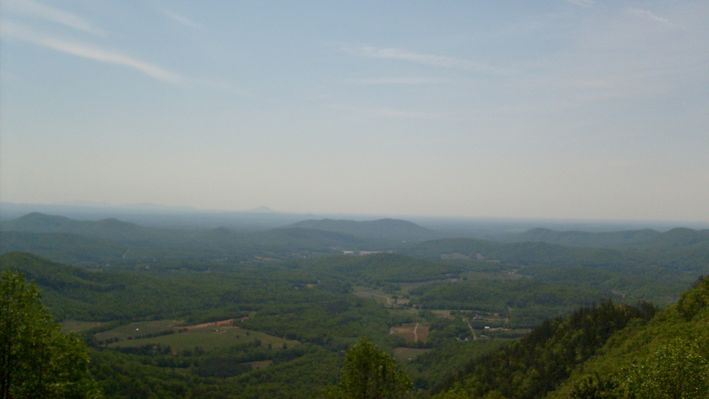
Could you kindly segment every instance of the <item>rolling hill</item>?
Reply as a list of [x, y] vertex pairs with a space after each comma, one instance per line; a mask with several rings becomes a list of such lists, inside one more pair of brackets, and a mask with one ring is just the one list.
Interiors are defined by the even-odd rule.
[[709, 230], [699, 230], [679, 227], [662, 232], [651, 229], [617, 231], [605, 232], [561, 231], [542, 228], [535, 228], [521, 233], [508, 235], [500, 237], [500, 241], [511, 242], [541, 242], [566, 246], [579, 247], [618, 248], [676, 248], [682, 246], [689, 246], [704, 243], [709, 243]]
[[282, 256], [298, 254], [339, 252], [343, 250], [360, 249], [384, 249], [386, 244], [372, 238], [355, 236], [347, 233], [302, 227], [279, 228], [259, 231], [234, 231], [223, 227], [210, 229], [174, 229], [146, 227], [114, 219], [105, 219], [94, 221], [75, 220], [70, 218], [39, 213], [31, 213], [19, 218], [0, 223], [0, 254], [15, 251], [28, 251], [61, 262], [90, 265], [101, 265], [160, 259], [209, 259], [229, 257], [247, 258], [261, 256]]

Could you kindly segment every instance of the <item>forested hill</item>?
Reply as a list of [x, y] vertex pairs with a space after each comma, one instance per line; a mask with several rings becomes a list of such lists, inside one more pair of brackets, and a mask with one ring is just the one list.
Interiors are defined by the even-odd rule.
[[123, 264], [138, 262], [155, 264], [161, 260], [182, 259], [197, 259], [201, 261], [228, 258], [246, 259], [260, 257], [279, 258], [327, 253], [340, 253], [344, 250], [381, 250], [391, 248], [392, 242], [373, 238], [357, 237], [351, 234], [301, 227], [280, 228], [261, 231], [236, 231], [225, 228], [203, 229], [174, 229], [147, 227], [114, 219], [92, 220], [77, 220], [60, 216], [31, 213], [19, 218], [0, 223], [0, 253], [18, 251], [34, 253], [58, 262], [96, 266]]
[[513, 242], [541, 242], [560, 245], [578, 247], [619, 248], [672, 248], [705, 244], [709, 244], [709, 230], [697, 230], [678, 227], [664, 232], [648, 229], [605, 232], [561, 231], [542, 228], [535, 228], [519, 234], [512, 234], [499, 237], [502, 241]]
[[83, 221], [71, 219], [63, 216], [50, 215], [34, 212], [12, 220], [5, 221], [0, 224], [0, 230], [7, 231], [41, 233], [66, 233], [92, 237], [93, 238], [132, 240], [141, 238], [147, 234], [149, 230], [138, 225], [121, 221], [116, 219], [104, 219], [96, 221]]
[[441, 399], [503, 397], [509, 399], [542, 398], [621, 398], [625, 397], [650, 398], [705, 398], [709, 391], [709, 277], [698, 280], [693, 288], [684, 293], [680, 301], [655, 314], [654, 308], [648, 304], [633, 306], [606, 303], [590, 308], [581, 309], [566, 317], [545, 322], [520, 341], [478, 359], [472, 363], [451, 383], [451, 387], [436, 397]]
[[706, 232], [687, 229], [673, 229], [656, 237], [644, 247], [608, 248], [566, 246], [544, 242], [499, 242], [486, 240], [462, 238], [454, 239], [440, 239], [411, 244], [399, 251], [410, 256], [432, 259], [472, 259], [507, 262], [522, 265], [532, 266], [539, 265], [559, 267], [576, 266], [629, 270], [634, 269], [638, 271], [658, 268], [663, 271], [671, 270], [691, 272], [694, 278], [709, 271], [709, 236]]
[[560, 399], [575, 395], [581, 397], [618, 397], [628, 390], [636, 392], [636, 397], [658, 397], [709, 398], [709, 275], [699, 279], [692, 289], [683, 294], [681, 300], [661, 311], [646, 324], [634, 323], [613, 335], [593, 358], [573, 369], [570, 378], [566, 379], [555, 391], [548, 394], [549, 398]]
[[296, 223], [291, 227], [306, 228], [348, 234], [359, 237], [375, 239], [398, 241], [420, 241], [433, 238], [437, 235], [434, 231], [427, 229], [409, 221], [397, 219], [381, 219], [369, 221], [337, 220], [333, 219], [322, 219], [318, 220], [307, 220]]
[[506, 241], [521, 242], [543, 242], [568, 246], [593, 247], [619, 247], [646, 242], [656, 238], [663, 233], [651, 229], [633, 230], [609, 232], [564, 231], [555, 230], [544, 228], [534, 228], [518, 234], [509, 235], [502, 238]]

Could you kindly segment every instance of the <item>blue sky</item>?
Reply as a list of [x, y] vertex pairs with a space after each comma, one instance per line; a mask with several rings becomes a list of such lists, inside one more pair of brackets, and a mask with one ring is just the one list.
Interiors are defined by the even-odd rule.
[[709, 47], [709, 2], [693, 1], [370, 1], [217, 1], [3, 0], [1, 7], [0, 108], [0, 200], [18, 202], [100, 201], [114, 203], [154, 203], [224, 209], [247, 209], [262, 205], [285, 211], [302, 211], [474, 216], [709, 220]]

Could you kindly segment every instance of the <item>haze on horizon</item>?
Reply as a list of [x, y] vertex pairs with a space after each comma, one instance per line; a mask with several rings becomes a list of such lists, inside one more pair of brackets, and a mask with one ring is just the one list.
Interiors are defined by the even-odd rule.
[[281, 211], [301, 212], [565, 218], [636, 219], [709, 221], [709, 18], [709, 1], [629, 1], [571, 0], [487, 2], [311, 2], [67, 1], [4, 0], [0, 5], [0, 196], [1, 202], [64, 202], [80, 200], [114, 203], [152, 203], [218, 209], [249, 209], [264, 205]]

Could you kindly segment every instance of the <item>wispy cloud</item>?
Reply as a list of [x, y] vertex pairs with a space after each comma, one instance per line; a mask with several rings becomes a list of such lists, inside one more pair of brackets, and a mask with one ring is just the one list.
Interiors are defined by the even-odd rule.
[[197, 23], [193, 20], [189, 18], [175, 12], [168, 10], [163, 9], [159, 11], [166, 17], [184, 26], [195, 29], [201, 28], [201, 25]]
[[362, 116], [376, 118], [412, 119], [420, 119], [424, 120], [437, 119], [444, 119], [454, 116], [454, 114], [450, 113], [422, 112], [383, 107], [364, 107], [336, 104], [327, 104], [326, 108], [337, 111], [350, 113]]
[[432, 77], [374, 77], [370, 78], [365, 78], [347, 79], [348, 82], [360, 85], [383, 86], [407, 86], [426, 85], [443, 83], [447, 81], [447, 79]]
[[76, 56], [82, 58], [104, 63], [126, 67], [137, 71], [151, 78], [170, 83], [179, 83], [182, 79], [178, 74], [156, 65], [139, 59], [132, 56], [115, 51], [87, 44], [65, 40], [40, 34], [15, 23], [5, 22], [0, 26], [0, 31], [4, 36], [9, 37], [59, 52]]
[[4, 0], [4, 6], [11, 12], [49, 21], [66, 27], [92, 34], [103, 35], [104, 31], [83, 18], [74, 14], [31, 0]]
[[362, 57], [371, 58], [401, 61], [424, 65], [482, 73], [493, 74], [509, 74], [511, 71], [507, 69], [483, 63], [476, 62], [466, 59], [427, 53], [421, 53], [399, 48], [383, 48], [364, 45], [362, 46], [352, 47], [346, 46], [341, 49], [347, 53]]
[[652, 22], [665, 26], [674, 26], [672, 22], [668, 19], [664, 17], [659, 16], [651, 11], [649, 10], [637, 8], [628, 8], [627, 12], [632, 15], [646, 20]]
[[596, 1], [592, 0], [564, 0], [568, 3], [581, 7], [590, 7], [594, 5]]

